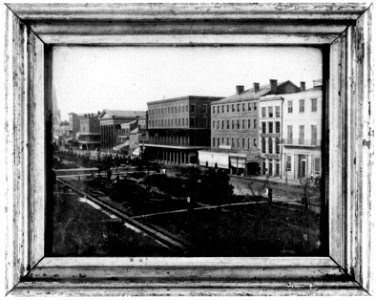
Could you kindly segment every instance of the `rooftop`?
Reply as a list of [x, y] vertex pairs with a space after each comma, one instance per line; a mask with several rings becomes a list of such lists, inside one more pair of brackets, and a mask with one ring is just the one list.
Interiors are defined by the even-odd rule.
[[112, 110], [104, 109], [100, 116], [100, 119], [117, 118], [128, 118], [145, 117], [146, 113], [145, 111], [134, 111], [116, 110]]
[[[271, 88], [270, 84], [267, 84], [260, 86], [258, 91], [256, 92], [253, 87], [239, 94], [235, 94], [215, 102], [214, 104], [226, 103], [239, 102], [252, 100], [256, 100], [263, 96], [267, 95], [271, 92]], [[277, 89], [282, 86], [289, 83], [295, 86], [291, 81], [288, 80], [277, 84]]]
[[201, 96], [191, 95], [188, 95], [179, 97], [165, 99], [161, 100], [158, 100], [147, 102], [147, 105], [150, 105], [162, 103], [171, 102], [183, 100], [195, 100], [199, 99], [204, 100], [211, 100], [215, 101], [223, 98], [224, 97], [208, 96]]

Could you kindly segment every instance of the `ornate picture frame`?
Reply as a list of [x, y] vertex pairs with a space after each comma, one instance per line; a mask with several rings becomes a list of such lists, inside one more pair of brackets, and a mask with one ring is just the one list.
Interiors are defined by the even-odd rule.
[[[372, 201], [376, 196], [372, 178], [374, 165], [374, 107], [374, 5], [357, 3], [275, 4], [252, 4], [6, 4], [5, 68], [6, 90], [5, 105], [6, 143], [5, 148], [6, 174], [6, 292], [11, 295], [103, 295], [107, 296], [128, 295], [366, 295], [375, 293], [375, 260], [371, 253], [375, 246], [375, 206]], [[329, 174], [328, 183], [329, 257], [183, 258], [50, 258], [44, 256], [45, 208], [46, 204], [45, 129], [45, 115], [48, 111], [48, 99], [50, 92], [46, 83], [51, 45], [80, 45], [200, 46], [241, 45], [313, 45], [327, 47], [329, 54], [329, 75], [327, 99], [327, 119], [329, 131]]]

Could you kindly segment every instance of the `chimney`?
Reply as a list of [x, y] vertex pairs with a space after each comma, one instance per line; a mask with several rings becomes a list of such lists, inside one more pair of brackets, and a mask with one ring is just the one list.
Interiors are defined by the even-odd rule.
[[236, 88], [236, 93], [238, 94], [242, 94], [240, 93], [244, 92], [244, 86], [242, 85], [237, 85]]
[[259, 83], [255, 82], [253, 84], [254, 92], [258, 92], [260, 90], [260, 86]]
[[276, 93], [277, 91], [277, 80], [274, 79], [270, 79], [270, 88], [271, 92]]
[[306, 85], [304, 81], [301, 81], [300, 83], [300, 87], [301, 91], [305, 91], [306, 89]]

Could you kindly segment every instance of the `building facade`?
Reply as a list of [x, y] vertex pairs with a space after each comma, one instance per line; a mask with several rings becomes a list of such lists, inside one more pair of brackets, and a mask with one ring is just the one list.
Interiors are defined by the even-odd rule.
[[67, 142], [73, 145], [77, 143], [77, 134], [80, 130], [80, 121], [83, 116], [72, 112], [73, 113], [69, 113], [69, 134], [70, 136], [68, 141]]
[[283, 120], [282, 157], [282, 176], [287, 181], [290, 179], [298, 179], [313, 176], [321, 176], [322, 168], [322, 147], [321, 143], [322, 139], [323, 109], [323, 92], [322, 81], [316, 80], [312, 88], [298, 93], [287, 95], [285, 97], [283, 109]]
[[259, 173], [261, 163], [259, 139], [259, 99], [265, 95], [274, 94], [276, 95], [290, 93], [295, 93], [301, 89], [289, 81], [278, 84], [277, 80], [270, 80], [270, 83], [262, 86], [258, 83], [253, 83], [252, 89], [244, 90], [244, 86], [236, 86], [236, 94], [212, 103], [211, 108], [211, 148], [214, 156], [217, 151], [221, 157], [224, 148], [232, 149], [229, 151], [229, 164], [231, 171], [240, 174], [250, 175]]
[[282, 123], [282, 110], [284, 98], [281, 96], [271, 95], [269, 96], [261, 97], [259, 101], [260, 108], [259, 115], [259, 120], [260, 124], [259, 131], [259, 135], [260, 153], [262, 161], [261, 170], [261, 174], [270, 176], [281, 177], [281, 153]]
[[129, 123], [136, 120], [140, 118], [145, 118], [146, 114], [145, 111], [122, 111], [108, 110], [104, 110], [100, 116], [100, 148], [103, 150], [113, 151], [113, 148], [122, 143], [120, 136], [124, 136], [124, 128], [121, 128], [121, 124], [125, 123]]
[[210, 103], [220, 99], [220, 97], [190, 96], [183, 96], [185, 97], [174, 98], [157, 101], [148, 102], [148, 129], [149, 141], [145, 146], [145, 150], [149, 158], [160, 161], [164, 163], [179, 164], [197, 163], [197, 150], [210, 147]]
[[99, 150], [100, 142], [100, 131], [99, 114], [84, 114], [82, 118], [80, 118], [80, 130], [77, 135], [78, 142], [80, 149], [87, 150]]

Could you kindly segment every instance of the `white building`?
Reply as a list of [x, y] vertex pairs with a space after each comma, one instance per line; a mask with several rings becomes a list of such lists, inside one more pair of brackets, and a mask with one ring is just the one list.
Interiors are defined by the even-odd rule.
[[314, 84], [313, 88], [292, 94], [284, 95], [284, 103], [282, 113], [283, 117], [282, 138], [282, 177], [286, 179], [296, 179], [308, 177], [312, 175], [317, 176], [321, 175], [322, 163], [321, 159], [322, 155], [321, 143], [323, 116], [323, 101], [322, 80], [316, 80]]
[[284, 97], [288, 97], [288, 95], [270, 95], [259, 98], [259, 146], [262, 163], [261, 174], [278, 177], [281, 177], [281, 149], [280, 145], [282, 133], [282, 106], [283, 108]]

